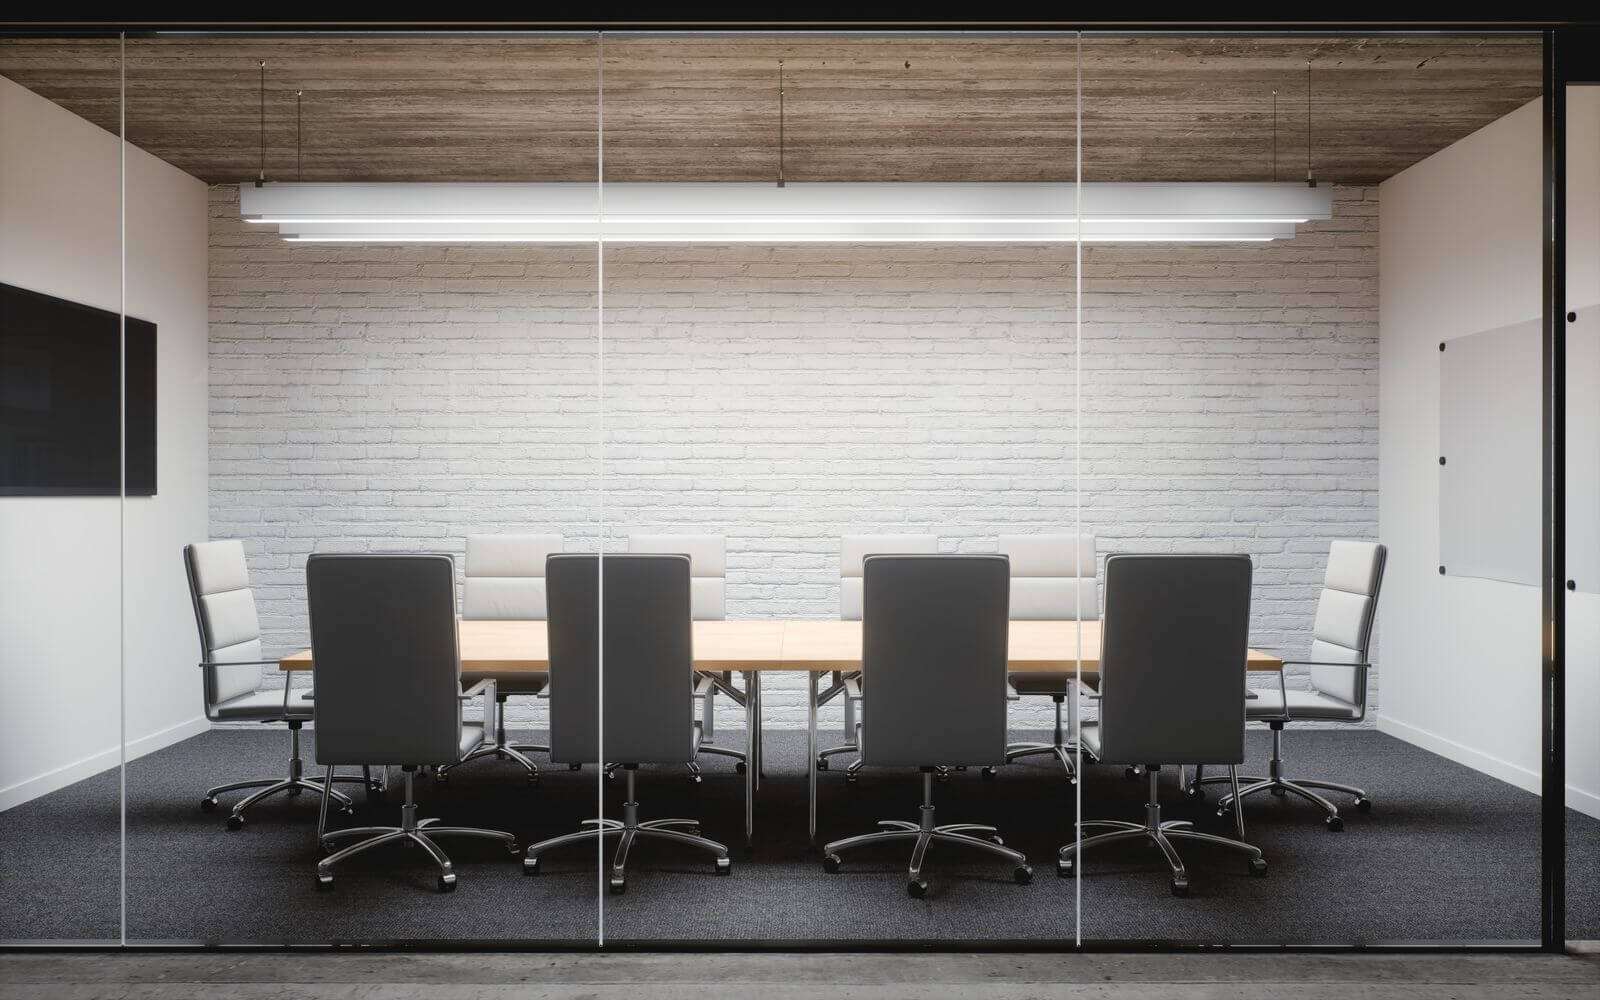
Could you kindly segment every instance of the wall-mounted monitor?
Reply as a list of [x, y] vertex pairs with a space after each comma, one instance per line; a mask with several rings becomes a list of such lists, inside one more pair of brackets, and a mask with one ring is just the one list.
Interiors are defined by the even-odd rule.
[[156, 325], [148, 321], [126, 317], [125, 382], [119, 376], [124, 366], [118, 314], [0, 283], [0, 496], [116, 496], [121, 492], [123, 423], [118, 414], [119, 399], [124, 401], [127, 496], [150, 496], [156, 493]]

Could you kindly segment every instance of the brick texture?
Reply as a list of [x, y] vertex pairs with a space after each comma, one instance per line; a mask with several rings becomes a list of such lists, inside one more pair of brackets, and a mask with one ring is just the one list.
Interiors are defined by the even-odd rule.
[[[1256, 558], [1253, 645], [1289, 656], [1304, 655], [1329, 539], [1375, 537], [1377, 516], [1377, 189], [1336, 189], [1335, 218], [1276, 245], [1085, 246], [1081, 339], [1075, 335], [1073, 246], [662, 246], [606, 249], [603, 324], [598, 324], [594, 247], [293, 245], [238, 221], [236, 192], [221, 186], [211, 192], [210, 533], [246, 540], [269, 649], [305, 645], [304, 560], [311, 551], [462, 550], [468, 531], [561, 531], [574, 551], [621, 545], [628, 530], [715, 531], [727, 535], [730, 617], [836, 616], [839, 534], [872, 531], [937, 533], [946, 551], [993, 551], [1002, 531], [1094, 531], [1102, 553], [1121, 551], [1244, 551]], [[801, 685], [795, 678], [767, 682], [767, 726], [803, 726]], [[1017, 725], [1047, 725], [1048, 701], [1013, 708]]]

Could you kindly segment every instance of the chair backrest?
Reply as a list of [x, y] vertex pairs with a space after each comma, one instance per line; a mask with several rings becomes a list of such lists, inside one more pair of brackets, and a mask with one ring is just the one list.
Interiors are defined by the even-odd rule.
[[726, 616], [725, 591], [726, 561], [726, 538], [720, 535], [676, 534], [629, 534], [627, 551], [638, 554], [681, 554], [689, 556], [691, 563], [691, 592], [692, 614], [694, 620], [723, 620]]
[[863, 561], [865, 556], [879, 554], [934, 554], [938, 552], [938, 538], [933, 535], [894, 534], [850, 535], [841, 537], [840, 576], [840, 620], [861, 620], [863, 603]]
[[230, 667], [229, 661], [258, 661], [262, 659], [259, 623], [242, 542], [235, 540], [221, 540], [187, 545], [184, 549], [186, 574], [193, 603], [203, 664], [205, 705], [208, 713], [218, 704], [255, 691], [260, 684], [261, 666], [254, 662], [242, 662]]
[[868, 555], [863, 568], [862, 681], [863, 711], [871, 721], [861, 734], [861, 755], [866, 764], [904, 766], [1002, 764], [1007, 744], [1007, 696], [1009, 569], [1004, 555], [933, 555]]
[[[547, 564], [551, 760], [560, 763], [684, 763], [692, 758], [692, 642], [690, 557], [682, 554], [616, 554], [603, 557], [604, 599], [603, 666], [600, 645], [600, 557], [592, 554], [551, 555]], [[599, 729], [602, 704], [604, 732]]]
[[1247, 555], [1117, 555], [1107, 557], [1101, 668], [1100, 732], [1102, 760], [1120, 764], [1242, 763], [1252, 565]]
[[1094, 535], [1039, 534], [1035, 535], [1000, 535], [997, 550], [1010, 558], [1011, 578], [1010, 615], [1015, 620], [1093, 620], [1099, 618], [1096, 560], [1096, 539]]
[[442, 554], [318, 554], [308, 557], [306, 572], [315, 693], [316, 758], [319, 764], [436, 764], [458, 760], [461, 735], [460, 665], [455, 608], [455, 575], [452, 557]]
[[[1386, 547], [1377, 543], [1336, 540], [1331, 543], [1328, 562], [1313, 629], [1313, 637], [1309, 654], [1310, 660], [1337, 663], [1368, 663], [1372, 629], [1386, 558]], [[1320, 693], [1364, 708], [1367, 695], [1366, 671], [1324, 666], [1311, 666], [1310, 683]]]
[[476, 534], [467, 536], [462, 618], [478, 620], [542, 620], [546, 618], [544, 573], [547, 556], [562, 551], [564, 539], [558, 534]]

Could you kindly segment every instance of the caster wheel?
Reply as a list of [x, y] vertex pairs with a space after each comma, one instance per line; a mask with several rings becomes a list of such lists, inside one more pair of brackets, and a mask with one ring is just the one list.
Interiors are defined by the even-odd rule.
[[[822, 771], [829, 770], [829, 766], [828, 759], [824, 757], [818, 759], [817, 764], [817, 770]], [[743, 770], [743, 762], [741, 762], [739, 766], [741, 771]]]
[[858, 776], [853, 773], [847, 773], [845, 779], [848, 784], [856, 784], [858, 781]]
[[987, 780], [993, 780], [997, 775], [997, 769], [994, 767], [986, 766], [981, 769], [981, 776]]
[[523, 852], [514, 842], [506, 845], [508, 853], [509, 854], [514, 857], [519, 855]]
[[1284, 797], [1287, 793], [1286, 789], [1279, 787], [1273, 787], [1269, 789], [1270, 794], [1280, 798]]
[[1203, 788], [1197, 785], [1188, 787], [1184, 792], [1184, 796], [1191, 801], [1204, 801], [1205, 795]]
[[242, 816], [237, 814], [231, 814], [226, 821], [226, 828], [230, 831], [236, 832], [243, 829], [244, 824], [244, 820]]
[[1219, 806], [1216, 810], [1216, 816], [1219, 818], [1223, 818], [1227, 816], [1230, 810], [1227, 806]]
[[442, 893], [446, 893], [453, 892], [456, 887], [456, 876], [452, 873], [448, 873], [439, 875], [438, 884], [438, 890]]
[[536, 773], [529, 773], [527, 780], [528, 785], [532, 787], [537, 787], [540, 783], [540, 776]]
[[578, 763], [570, 763], [567, 765], [569, 771], [577, 771], [581, 770], [582, 765]]
[[609, 881], [609, 890], [612, 895], [620, 895], [626, 893], [626, 883], [625, 878], [613, 876]]
[[827, 854], [823, 860], [823, 865], [824, 871], [831, 874], [839, 872], [841, 865], [841, 858], [835, 854]]
[[744, 761], [740, 761], [735, 764], [735, 772], [742, 775], [747, 772], [748, 768]]
[[1268, 864], [1264, 858], [1254, 858], [1249, 863], [1249, 871], [1252, 876], [1259, 877], [1266, 877], [1268, 870]]
[[916, 880], [909, 880], [907, 884], [907, 892], [913, 898], [921, 899], [925, 897], [927, 892], [928, 884], [925, 880], [918, 879]]
[[200, 808], [202, 812], [212, 812], [218, 807], [218, 801], [215, 797], [209, 796], [202, 799], [200, 803]]
[[447, 785], [449, 781], [449, 775], [447, 771], [440, 770], [435, 773], [434, 778], [434, 782], [439, 785]]
[[1127, 766], [1124, 770], [1124, 779], [1131, 781], [1135, 781], [1142, 777], [1140, 770], [1135, 766]]
[[1344, 825], [1342, 817], [1336, 815], [1327, 817], [1325, 823], [1329, 832], [1342, 832]]
[[701, 774], [695, 773], [688, 776], [690, 783], [698, 785], [702, 783], [703, 778]]
[[1004, 840], [1000, 835], [995, 834], [988, 837], [991, 842], [998, 846], [1004, 846]]
[[317, 889], [322, 890], [332, 889], [333, 884], [333, 875], [329, 872], [323, 872], [319, 871], [317, 874]]
[[1174, 896], [1181, 897], [1187, 897], [1189, 889], [1189, 882], [1185, 879], [1174, 879], [1171, 884], [1171, 891]]
[[527, 876], [537, 876], [540, 872], [540, 865], [538, 857], [525, 857], [522, 865], [523, 874]]
[[1069, 878], [1073, 875], [1075, 866], [1074, 861], [1067, 859], [1059, 859], [1057, 863], [1057, 871], [1058, 877], [1065, 878]]
[[1020, 885], [1025, 885], [1030, 884], [1033, 880], [1033, 871], [1031, 867], [1026, 865], [1022, 865], [1015, 868], [1013, 872], [1013, 878], [1014, 882]]
[[951, 777], [951, 772], [947, 771], [938, 771], [935, 779], [940, 782], [948, 782]]
[[1370, 813], [1373, 807], [1371, 800], [1363, 796], [1356, 799], [1354, 805], [1357, 811], [1364, 813]]
[[715, 874], [719, 876], [726, 876], [731, 874], [731, 859], [727, 857], [720, 857], [715, 860]]

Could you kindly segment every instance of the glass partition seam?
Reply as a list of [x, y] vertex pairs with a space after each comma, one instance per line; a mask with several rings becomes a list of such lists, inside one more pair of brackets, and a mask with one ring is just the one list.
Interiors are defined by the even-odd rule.
[[[597, 423], [597, 488], [596, 507], [599, 556], [597, 560], [597, 745], [600, 759], [596, 774], [596, 817], [605, 818], [605, 729], [604, 570], [608, 538], [604, 505], [605, 378], [604, 357], [604, 32], [596, 32], [597, 181], [596, 304]], [[604, 822], [596, 822], [596, 849], [597, 947], [604, 948], [606, 875]]]
[[126, 84], [126, 35], [119, 33], [118, 169], [119, 173], [119, 368], [118, 411], [119, 442], [118, 547], [118, 590], [119, 666], [118, 685], [119, 857], [118, 861], [119, 943], [127, 945], [127, 696], [126, 673], [127, 648], [126, 609], [126, 470], [127, 448], [126, 430], [127, 392], [126, 321], [127, 311]]
[[[1082, 239], [1074, 241], [1074, 529], [1076, 550], [1073, 561], [1081, 578], [1082, 536], [1081, 485], [1082, 427], [1081, 389], [1082, 365]], [[1082, 31], [1075, 39], [1075, 75], [1074, 180], [1076, 230], [1082, 231]], [[1074, 865], [1074, 943], [1078, 948], [1082, 946], [1082, 865]], [[1082, 624], [1076, 629], [1075, 678], [1070, 697], [1079, 699], [1082, 688]], [[1082, 775], [1082, 741], [1079, 733], [1074, 733], [1075, 746], [1074, 775]], [[1082, 779], [1074, 782], [1074, 817], [1082, 818]], [[1082, 587], [1075, 589], [1077, 621], [1083, 622]], [[1075, 820], [1072, 831], [1075, 842], [1081, 835], [1081, 829]]]

